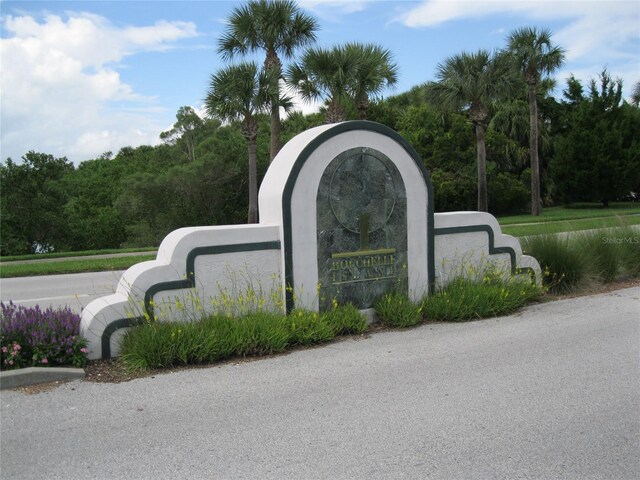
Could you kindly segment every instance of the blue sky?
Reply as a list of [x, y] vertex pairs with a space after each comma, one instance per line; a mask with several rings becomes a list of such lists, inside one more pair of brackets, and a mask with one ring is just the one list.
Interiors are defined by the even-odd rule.
[[[188, 104], [199, 110], [207, 90], [209, 79], [224, 63], [215, 51], [229, 13], [243, 1], [4, 1], [0, 3], [1, 28], [0, 73], [0, 158], [18, 160], [30, 150], [66, 157], [77, 163], [126, 146], [159, 143], [159, 133], [172, 127], [178, 107]], [[319, 21], [318, 45], [329, 46], [349, 41], [374, 42], [393, 51], [400, 70], [398, 86], [386, 95], [402, 92], [434, 78], [438, 63], [461, 51], [502, 48], [510, 31], [523, 26], [548, 27], [554, 34], [554, 41], [566, 50], [567, 64], [556, 74], [560, 93], [571, 73], [586, 83], [606, 67], [612, 75], [623, 79], [626, 96], [640, 79], [640, 0], [470, 0], [466, 1], [446, 0], [387, 1], [375, 0], [302, 0], [298, 4]], [[305, 112], [314, 106], [300, 105]]]

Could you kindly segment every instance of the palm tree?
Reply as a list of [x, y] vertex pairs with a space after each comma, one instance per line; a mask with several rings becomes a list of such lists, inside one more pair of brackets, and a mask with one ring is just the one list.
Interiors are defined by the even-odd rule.
[[[489, 126], [494, 129], [506, 135], [519, 145], [529, 145], [529, 138], [530, 134], [529, 123], [529, 105], [527, 99], [527, 88], [524, 84], [524, 95], [516, 95], [497, 104]], [[551, 147], [551, 138], [548, 125], [542, 115], [538, 120], [538, 129], [539, 139], [538, 144], [542, 151], [548, 151]], [[555, 87], [555, 80], [548, 78], [541, 80], [538, 86], [538, 98], [545, 98]], [[529, 161], [529, 148], [518, 148], [518, 166], [525, 167]]]
[[528, 87], [529, 111], [529, 123], [530, 133], [529, 137], [530, 149], [532, 204], [532, 215], [540, 215], [541, 205], [540, 180], [540, 170], [538, 150], [538, 111], [537, 100], [538, 86], [543, 76], [551, 73], [559, 68], [563, 63], [565, 58], [563, 49], [551, 43], [551, 32], [547, 29], [536, 30], [536, 28], [524, 27], [513, 31], [508, 38], [508, 51], [513, 57], [520, 73], [523, 77]]
[[[218, 51], [226, 61], [237, 55], [245, 55], [260, 50], [266, 53], [264, 64], [265, 70], [273, 69], [278, 78], [282, 77], [282, 65], [280, 57], [291, 58], [297, 48], [308, 46], [315, 41], [318, 26], [316, 20], [300, 11], [294, 0], [252, 0], [246, 4], [235, 8], [230, 17], [226, 31], [220, 39]], [[270, 159], [273, 160], [280, 148], [280, 134], [281, 133], [279, 94], [271, 100], [271, 134]]]
[[257, 223], [258, 212], [257, 207], [258, 202], [257, 187], [257, 155], [256, 151], [258, 131], [258, 123], [256, 115], [267, 112], [273, 98], [278, 96], [278, 83], [277, 78], [273, 70], [259, 70], [255, 63], [245, 63], [231, 65], [211, 76], [209, 89], [205, 102], [205, 110], [208, 116], [224, 122], [237, 120], [241, 121], [242, 132], [247, 142], [249, 169], [249, 198], [248, 223]]
[[374, 44], [349, 43], [344, 48], [352, 51], [351, 55], [358, 59], [358, 64], [352, 80], [351, 92], [361, 120], [365, 120], [371, 98], [379, 98], [384, 89], [396, 84], [398, 77], [398, 68], [390, 51]]
[[486, 158], [485, 135], [493, 105], [499, 100], [510, 94], [516, 86], [509, 61], [505, 55], [498, 53], [491, 53], [485, 50], [479, 50], [476, 54], [462, 53], [448, 58], [445, 62], [438, 65], [437, 77], [438, 81], [428, 85], [427, 90], [429, 97], [434, 104], [442, 109], [457, 111], [462, 109], [466, 110], [470, 121], [474, 127], [476, 136], [477, 170], [478, 178], [478, 211], [488, 211], [486, 171]]
[[286, 77], [289, 83], [298, 90], [304, 100], [308, 101], [324, 99], [327, 105], [325, 116], [326, 123], [333, 123], [343, 121], [347, 118], [343, 105], [350, 100], [352, 87], [358, 62], [358, 55], [354, 50], [334, 46], [331, 50], [322, 48], [312, 48], [307, 50], [299, 63], [294, 63], [289, 66]]

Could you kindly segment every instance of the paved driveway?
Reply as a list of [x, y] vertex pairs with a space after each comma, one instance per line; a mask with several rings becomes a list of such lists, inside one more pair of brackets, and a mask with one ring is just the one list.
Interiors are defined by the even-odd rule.
[[256, 361], [165, 374], [121, 384], [97, 384], [84, 381], [71, 382], [49, 392], [31, 395], [9, 390], [1, 392], [0, 476], [4, 479], [378, 479], [640, 479], [640, 377], [640, 286], [606, 294], [535, 305], [513, 316], [467, 323], [428, 325], [409, 330], [380, 333], [359, 340], [349, 339], [322, 347]]

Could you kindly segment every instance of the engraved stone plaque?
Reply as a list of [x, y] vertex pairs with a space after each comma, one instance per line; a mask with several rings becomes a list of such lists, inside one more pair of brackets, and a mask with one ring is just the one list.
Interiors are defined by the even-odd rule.
[[330, 162], [322, 176], [317, 193], [317, 238], [318, 244], [319, 304], [321, 310], [329, 308], [335, 299], [339, 304], [352, 303], [359, 308], [369, 308], [383, 293], [396, 289], [407, 290], [407, 256], [406, 191], [400, 174], [392, 161], [379, 151], [362, 147], [345, 151]]

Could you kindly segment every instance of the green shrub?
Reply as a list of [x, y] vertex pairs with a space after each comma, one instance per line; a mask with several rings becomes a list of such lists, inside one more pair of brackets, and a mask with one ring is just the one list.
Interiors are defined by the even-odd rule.
[[121, 359], [126, 366], [132, 370], [142, 370], [152, 368], [164, 368], [176, 364], [175, 347], [175, 343], [170, 341], [171, 335], [177, 329], [175, 324], [160, 322], [148, 324], [130, 329], [124, 336], [121, 343]]
[[477, 195], [477, 182], [469, 172], [461, 171], [452, 172], [440, 169], [433, 169], [431, 172], [431, 181], [433, 186], [434, 196], [434, 203], [436, 211], [443, 212], [466, 210], [471, 210], [475, 208]]
[[235, 318], [215, 315], [191, 322], [151, 322], [130, 330], [124, 337], [121, 344], [121, 359], [126, 366], [133, 370], [141, 370], [199, 363], [209, 363], [236, 356], [259, 356], [284, 351], [289, 344], [290, 333], [282, 316], [272, 313], [258, 312]]
[[289, 342], [293, 345], [305, 345], [325, 342], [331, 340], [335, 337], [335, 333], [329, 324], [317, 313], [306, 310], [296, 309], [289, 314], [286, 319], [289, 332]]
[[253, 312], [238, 318], [233, 326], [232, 334], [236, 344], [233, 353], [234, 356], [258, 356], [285, 351], [289, 338], [289, 332], [283, 320], [281, 315], [267, 312]]
[[427, 320], [440, 321], [462, 321], [508, 314], [518, 309], [541, 296], [544, 291], [532, 282], [513, 277], [507, 280], [499, 279], [486, 275], [483, 281], [460, 278], [455, 279], [444, 288], [425, 298], [422, 303], [422, 310]]
[[[209, 363], [219, 361], [230, 357], [234, 355], [238, 344], [240, 343], [239, 338], [242, 334], [241, 330], [238, 326], [235, 318], [219, 315], [212, 315], [201, 319], [202, 325], [200, 329], [202, 337], [202, 341], [194, 353], [193, 358], [193, 363]], [[193, 323], [197, 325], [198, 321]]]
[[518, 177], [504, 172], [500, 172], [488, 182], [489, 211], [494, 214], [510, 214], [519, 213], [525, 210], [530, 203], [530, 191]]
[[367, 330], [368, 324], [366, 319], [354, 305], [349, 304], [344, 306], [334, 307], [327, 311], [322, 313], [322, 318], [330, 326], [335, 336], [354, 334], [360, 334]]
[[577, 290], [582, 282], [587, 279], [589, 259], [584, 256], [567, 235], [544, 234], [524, 238], [523, 251], [537, 259], [543, 272], [543, 283], [548, 290], [553, 293], [567, 293]]
[[394, 327], [407, 327], [416, 325], [422, 321], [422, 314], [421, 306], [414, 303], [404, 294], [396, 292], [384, 294], [379, 300], [374, 303], [374, 308], [380, 317], [381, 321], [385, 326]]
[[131, 370], [143, 370], [190, 364], [211, 363], [232, 357], [265, 355], [284, 351], [291, 346], [315, 344], [330, 341], [337, 335], [363, 332], [367, 327], [365, 319], [355, 307], [337, 307], [322, 315], [304, 310], [295, 310], [288, 316], [267, 312], [254, 312], [235, 317], [227, 315], [211, 315], [195, 321], [179, 322], [149, 322], [128, 331], [121, 342], [121, 360]]
[[80, 316], [72, 311], [67, 307], [55, 309], [51, 308], [42, 309], [38, 306], [30, 307], [0, 302], [0, 369], [12, 369], [26, 367], [42, 367], [68, 365], [76, 367], [83, 367], [87, 360], [86, 355], [88, 351], [86, 339], [79, 335]]

